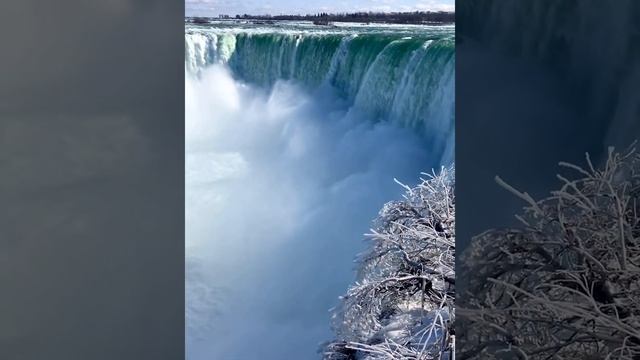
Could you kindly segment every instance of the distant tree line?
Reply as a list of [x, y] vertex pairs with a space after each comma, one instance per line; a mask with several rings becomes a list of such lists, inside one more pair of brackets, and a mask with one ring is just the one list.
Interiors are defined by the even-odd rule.
[[[234, 19], [243, 20], [276, 21], [286, 20], [295, 21], [311, 21], [322, 24], [328, 24], [334, 22], [384, 23], [409, 24], [446, 24], [455, 22], [455, 13], [442, 11], [435, 12], [427, 11], [416, 11], [414, 12], [365, 12], [341, 13], [331, 14], [324, 12], [314, 14], [298, 15], [258, 15], [242, 14], [235, 15]], [[194, 23], [205, 23], [212, 18], [200, 17], [192, 17], [187, 20]], [[227, 19], [232, 17], [228, 15], [220, 15], [216, 18]]]

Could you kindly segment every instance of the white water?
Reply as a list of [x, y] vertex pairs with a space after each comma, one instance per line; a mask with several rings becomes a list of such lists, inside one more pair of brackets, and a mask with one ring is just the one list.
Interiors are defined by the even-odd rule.
[[351, 106], [328, 88], [312, 92], [291, 81], [277, 80], [271, 88], [255, 87], [236, 80], [225, 65], [210, 65], [197, 76], [186, 75], [186, 166], [187, 358], [191, 360], [210, 359], [315, 359], [321, 342], [331, 338], [328, 310], [337, 303], [337, 298], [353, 279], [353, 257], [365, 247], [362, 239], [376, 213], [385, 202], [399, 197], [402, 189], [392, 181], [394, 177], [409, 184], [416, 183], [419, 172], [440, 166], [440, 158], [421, 134], [388, 121], [373, 122], [361, 112], [349, 110]]
[[185, 39], [185, 68], [189, 74], [196, 75], [210, 64], [226, 64], [232, 69], [235, 78], [268, 88], [278, 80], [293, 80], [310, 92], [328, 86], [355, 111], [361, 112], [371, 121], [389, 121], [421, 131], [436, 150], [452, 158], [452, 145], [454, 104], [454, 57], [452, 29], [429, 28], [376, 28], [363, 31], [359, 28], [337, 28], [321, 29], [287, 24], [269, 29], [258, 27], [247, 28], [223, 23], [210, 27], [188, 27]]

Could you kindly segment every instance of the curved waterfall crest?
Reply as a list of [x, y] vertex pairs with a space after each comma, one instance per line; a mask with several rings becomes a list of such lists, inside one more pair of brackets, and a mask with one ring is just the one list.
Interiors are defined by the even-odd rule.
[[270, 87], [280, 80], [294, 81], [311, 92], [328, 87], [351, 107], [350, 111], [378, 121], [385, 120], [415, 129], [428, 135], [437, 130], [439, 139], [453, 131], [454, 101], [454, 47], [453, 32], [393, 32], [379, 33], [339, 31], [332, 32], [322, 31], [235, 31], [217, 28], [194, 28], [187, 30], [185, 37], [185, 71], [190, 76], [196, 76], [211, 64], [225, 64], [237, 79], [262, 87]]
[[362, 251], [361, 237], [383, 204], [402, 195], [402, 189], [393, 180], [414, 182], [419, 172], [451, 163], [453, 144], [454, 58], [453, 27], [339, 24], [333, 27], [287, 22], [263, 24], [231, 20], [200, 25], [186, 23], [185, 46], [185, 286], [186, 356], [193, 360], [220, 358], [281, 359], [317, 357], [318, 344], [332, 337], [326, 315], [353, 278], [353, 255]]

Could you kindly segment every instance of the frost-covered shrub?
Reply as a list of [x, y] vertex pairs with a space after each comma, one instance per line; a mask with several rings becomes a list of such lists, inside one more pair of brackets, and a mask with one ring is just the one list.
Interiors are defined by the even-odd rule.
[[373, 230], [367, 235], [371, 242], [370, 250], [358, 256], [359, 270], [357, 280], [341, 298], [341, 304], [333, 313], [333, 326], [337, 339], [329, 343], [323, 350], [325, 360], [372, 359], [453, 359], [454, 344], [453, 333], [455, 286], [455, 206], [453, 169], [444, 169], [438, 174], [422, 174], [426, 177], [415, 189], [402, 185], [406, 189], [405, 200], [387, 203], [380, 212]]
[[527, 193], [521, 193], [503, 183], [505, 187], [527, 202], [524, 214], [519, 217], [524, 226], [517, 229], [491, 230], [475, 238], [462, 257], [460, 275], [465, 279], [467, 292], [458, 298], [458, 356], [462, 359], [640, 359], [640, 154], [633, 149], [621, 154], [610, 149], [608, 161], [602, 168], [596, 170], [587, 155], [587, 168], [561, 163], [578, 174], [574, 180], [558, 176], [564, 184], [547, 199], [535, 202]]

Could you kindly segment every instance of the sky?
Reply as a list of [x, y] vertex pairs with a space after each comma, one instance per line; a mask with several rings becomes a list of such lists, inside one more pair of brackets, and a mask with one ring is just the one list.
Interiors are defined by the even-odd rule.
[[241, 1], [233, 0], [185, 0], [185, 10], [187, 16], [214, 16], [222, 14], [232, 15], [239, 14], [302, 14], [320, 12], [330, 12], [328, 13], [363, 11], [383, 11], [381, 12], [428, 10], [434, 11], [445, 10], [450, 11], [454, 10], [455, 0], [353, 0], [349, 1], [339, 0], [309, 0], [305, 1], [293, 0], [245, 0]]

